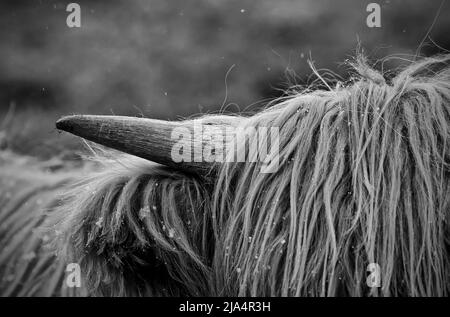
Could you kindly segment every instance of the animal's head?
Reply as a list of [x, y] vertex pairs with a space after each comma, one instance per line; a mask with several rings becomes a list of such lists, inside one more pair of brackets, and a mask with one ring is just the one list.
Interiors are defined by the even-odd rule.
[[[58, 128], [103, 145], [132, 155], [100, 159], [104, 168], [73, 186], [61, 199], [56, 222], [62, 252], [69, 260], [80, 263], [90, 289], [94, 294], [193, 295], [362, 295], [372, 294], [395, 295], [443, 295], [449, 292], [450, 136], [450, 55], [421, 61], [408, 67], [388, 82], [377, 72], [360, 63], [360, 76], [352, 82], [329, 90], [298, 93], [250, 117], [210, 116], [179, 122], [111, 116], [70, 116], [57, 121]], [[380, 288], [366, 285], [367, 269], [372, 262], [380, 267]], [[276, 128], [276, 140], [260, 133]], [[268, 145], [268, 154], [261, 161], [261, 147]], [[238, 152], [243, 153], [244, 161], [238, 159]]]

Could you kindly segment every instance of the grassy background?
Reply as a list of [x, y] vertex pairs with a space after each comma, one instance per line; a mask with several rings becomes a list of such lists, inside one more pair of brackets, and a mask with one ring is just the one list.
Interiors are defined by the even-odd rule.
[[[68, 13], [64, 10], [70, 1], [7, 0], [0, 3], [0, 148], [9, 148], [17, 152], [46, 158], [78, 148], [80, 143], [78, 139], [56, 132], [53, 122], [62, 115], [76, 113], [135, 115], [166, 119], [173, 119], [225, 109], [232, 112], [243, 111], [253, 104], [253, 109], [266, 100], [279, 96], [290, 82], [304, 84], [311, 81], [307, 59], [312, 58], [318, 68], [329, 69], [345, 78], [347, 74], [342, 62], [353, 55], [359, 41], [371, 60], [393, 54], [402, 57], [388, 62], [385, 67], [398, 67], [403, 57], [410, 60], [435, 19], [441, 1], [407, 0], [362, 1], [358, 0], [256, 0], [169, 0], [77, 1], [81, 6], [82, 28], [68, 28], [65, 21]], [[450, 3], [445, 3], [429, 34], [432, 40], [441, 47], [450, 49]], [[371, 28], [366, 27], [366, 7], [369, 2], [378, 2], [382, 8], [382, 28]], [[421, 55], [429, 55], [442, 50], [435, 45], [427, 45], [421, 51]]]

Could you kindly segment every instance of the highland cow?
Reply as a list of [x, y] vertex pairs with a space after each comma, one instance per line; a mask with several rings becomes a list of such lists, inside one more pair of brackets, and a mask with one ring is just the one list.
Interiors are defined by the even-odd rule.
[[[352, 80], [327, 90], [302, 91], [272, 103], [263, 111], [247, 117], [218, 115], [177, 122], [110, 116], [70, 116], [57, 121], [57, 127], [102, 145], [125, 153], [103, 151], [94, 155], [95, 167], [60, 172], [42, 176], [37, 168], [23, 167], [27, 176], [20, 177], [5, 164], [1, 167], [0, 218], [0, 290], [3, 295], [188, 296], [448, 296], [450, 289], [450, 139], [450, 55], [445, 55], [414, 62], [389, 80], [360, 58], [354, 65], [358, 73]], [[192, 128], [193, 124], [221, 127], [277, 127], [279, 131], [279, 149], [277, 169], [274, 173], [260, 173], [261, 162], [174, 162], [170, 154], [175, 141], [169, 136], [175, 127]], [[64, 284], [65, 268], [68, 263], [80, 264], [83, 279], [79, 289], [70, 289]], [[378, 264], [381, 278], [379, 287], [369, 287], [366, 282], [368, 264]], [[192, 151], [209, 141], [191, 139]], [[253, 147], [237, 144], [251, 158]], [[246, 143], [256, 142], [258, 136], [250, 134]], [[227, 142], [213, 145], [227, 151]]]

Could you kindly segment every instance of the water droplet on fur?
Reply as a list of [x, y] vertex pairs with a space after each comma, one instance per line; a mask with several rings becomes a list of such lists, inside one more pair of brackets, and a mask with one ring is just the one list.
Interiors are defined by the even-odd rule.
[[98, 227], [101, 228], [103, 224], [103, 217], [100, 217], [96, 223], [94, 224]]
[[153, 211], [156, 211], [157, 209], [156, 205], [153, 205], [152, 207]]
[[175, 234], [175, 230], [171, 228], [171, 230], [170, 228], [168, 232], [169, 238], [173, 238]]
[[285, 244], [286, 242], [286, 240], [284, 238], [281, 242], [281, 244]]
[[146, 206], [142, 208], [139, 211], [139, 216], [140, 220], [142, 220], [148, 216], [149, 216], [150, 212], [150, 210], [148, 206]]
[[238, 274], [239, 273], [241, 272], [241, 268], [237, 268], [236, 270]]
[[29, 261], [35, 258], [36, 257], [36, 253], [33, 251], [30, 252], [25, 254], [24, 254], [22, 258], [24, 259], [22, 260]]

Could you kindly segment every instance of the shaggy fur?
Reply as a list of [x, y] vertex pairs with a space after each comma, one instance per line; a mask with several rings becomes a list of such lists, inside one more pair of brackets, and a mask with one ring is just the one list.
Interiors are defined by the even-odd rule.
[[[56, 208], [51, 208], [45, 226], [56, 234], [52, 246], [58, 250], [59, 263], [80, 262], [85, 290], [90, 295], [126, 295], [299, 296], [448, 296], [450, 289], [449, 237], [450, 205], [450, 55], [424, 59], [409, 66], [388, 81], [361, 58], [354, 65], [358, 74], [351, 82], [339, 84], [335, 89], [299, 92], [288, 98], [276, 101], [265, 110], [247, 118], [236, 118], [241, 127], [280, 127], [279, 166], [277, 173], [262, 174], [259, 163], [235, 163], [217, 164], [207, 179], [175, 171], [126, 155], [114, 158], [98, 157], [104, 167], [66, 188]], [[381, 288], [371, 288], [366, 285], [368, 263], [377, 263], [381, 269]], [[249, 158], [256, 155], [253, 147], [245, 148]], [[8, 266], [8, 259], [3, 257], [0, 267]], [[31, 286], [21, 274], [21, 285]], [[251, 135], [248, 143], [257, 141], [257, 135]]]
[[[215, 280], [220, 294], [231, 295], [334, 296], [338, 295], [429, 296], [447, 296], [450, 287], [449, 246], [450, 186], [450, 79], [449, 56], [426, 59], [407, 68], [386, 84], [381, 74], [370, 68], [362, 59], [355, 65], [361, 77], [341, 88], [296, 95], [248, 119], [247, 126], [276, 126], [280, 128], [280, 166], [276, 174], [261, 174], [256, 164], [231, 164], [221, 167], [214, 198], [216, 250], [214, 261]], [[366, 283], [368, 263], [378, 263], [381, 269], [381, 288], [368, 288]]]
[[8, 152], [0, 152], [0, 296], [43, 296], [84, 294], [73, 289], [65, 288], [62, 282], [64, 275], [65, 261], [57, 261], [55, 250], [45, 246], [54, 238], [54, 232], [47, 232], [42, 225], [49, 218], [45, 211], [57, 203], [56, 196], [60, 194], [65, 184], [72, 182], [75, 178], [75, 173], [63, 171], [56, 173], [49, 173], [47, 170], [55, 168], [54, 164], [40, 164], [32, 159], [15, 155]]
[[55, 241], [65, 261], [79, 263], [82, 269], [89, 294], [107, 296], [206, 296], [212, 292], [210, 285], [212, 275], [207, 259], [211, 257], [213, 246], [209, 244], [211, 237], [207, 229], [211, 227], [209, 190], [195, 178], [130, 156], [112, 160], [102, 157], [103, 169], [77, 183], [63, 195], [60, 207], [55, 211], [49, 227], [59, 228], [60, 234]]

